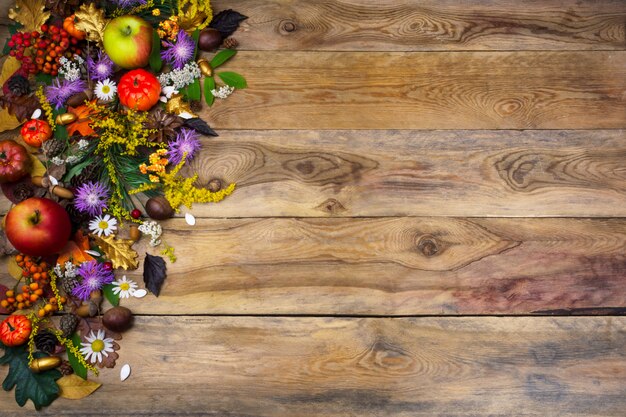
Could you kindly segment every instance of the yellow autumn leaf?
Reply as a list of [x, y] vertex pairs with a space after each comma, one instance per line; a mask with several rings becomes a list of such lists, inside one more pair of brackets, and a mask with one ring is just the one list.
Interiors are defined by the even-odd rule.
[[66, 375], [56, 381], [56, 382], [59, 387], [59, 396], [63, 398], [75, 400], [85, 398], [97, 390], [102, 385], [93, 381], [85, 380], [75, 374], [69, 374], [71, 375]]
[[29, 154], [32, 164], [31, 177], [44, 176], [47, 172], [46, 168], [43, 164], [35, 155], [31, 154]]
[[8, 17], [13, 20], [22, 24], [23, 28], [19, 30], [26, 32], [38, 31], [43, 24], [47, 21], [50, 16], [50, 11], [44, 11], [45, 7], [45, 0], [17, 0], [14, 8], [9, 9]]
[[137, 252], [131, 248], [134, 242], [133, 240], [127, 239], [116, 239], [115, 236], [111, 235], [103, 237], [92, 235], [95, 238], [95, 242], [106, 255], [111, 262], [112, 262], [113, 268], [122, 268], [126, 270], [131, 269], [136, 269], [139, 264]]
[[13, 277], [14, 279], [19, 280], [22, 278], [22, 274], [23, 270], [22, 269], [17, 263], [15, 259], [16, 258], [12, 256], [8, 258], [7, 267], [9, 275]]
[[93, 2], [89, 4], [83, 4], [75, 14], [76, 19], [75, 28], [86, 32], [89, 40], [102, 44], [104, 31], [108, 21], [105, 17], [104, 10], [97, 8]]
[[[20, 68], [21, 64], [15, 57], [10, 57], [5, 60], [0, 73], [0, 86], [4, 84], [8, 78], [9, 78]], [[21, 124], [15, 116], [10, 114], [7, 109], [0, 109], [0, 132], [14, 129]]]

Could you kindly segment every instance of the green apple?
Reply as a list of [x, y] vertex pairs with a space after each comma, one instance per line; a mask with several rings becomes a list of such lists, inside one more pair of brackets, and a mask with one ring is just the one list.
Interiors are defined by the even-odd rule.
[[125, 69], [131, 69], [143, 67], [148, 64], [152, 46], [152, 40], [153, 28], [148, 22], [141, 18], [136, 16], [125, 15], [112, 19], [105, 28], [103, 38], [103, 43], [105, 51], [114, 63]]

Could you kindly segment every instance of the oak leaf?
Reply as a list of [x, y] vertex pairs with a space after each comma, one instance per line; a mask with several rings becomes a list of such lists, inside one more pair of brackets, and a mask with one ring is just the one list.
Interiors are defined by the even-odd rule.
[[[69, 136], [73, 135], [77, 132], [83, 136], [88, 136], [96, 133], [90, 125], [92, 121], [91, 115], [96, 113], [86, 105], [82, 105], [77, 107], [68, 107], [68, 113], [73, 113], [77, 118], [77, 120], [66, 126]], [[95, 100], [91, 102], [95, 104]]]
[[81, 377], [74, 374], [64, 376], [56, 381], [59, 388], [59, 396], [62, 398], [71, 399], [75, 400], [85, 398], [97, 390], [102, 385], [96, 382], [82, 379]]
[[112, 235], [103, 237], [95, 236], [95, 242], [106, 255], [111, 262], [114, 268], [122, 268], [126, 270], [131, 269], [136, 269], [139, 264], [137, 252], [131, 248], [134, 241], [129, 239], [117, 239]]
[[75, 26], [76, 29], [81, 30], [87, 33], [87, 38], [92, 41], [102, 44], [104, 30], [108, 22], [108, 21], [105, 17], [105, 13], [103, 9], [98, 9], [93, 2], [88, 4], [83, 4], [75, 14], [76, 21]]
[[22, 24], [23, 28], [19, 30], [26, 32], [39, 31], [41, 26], [47, 21], [50, 16], [50, 11], [44, 11], [45, 7], [45, 0], [17, 0], [14, 8], [9, 9], [8, 17], [13, 20]]

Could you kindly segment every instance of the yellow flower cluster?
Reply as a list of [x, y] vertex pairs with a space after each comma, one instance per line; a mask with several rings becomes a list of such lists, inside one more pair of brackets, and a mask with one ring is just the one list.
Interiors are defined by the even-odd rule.
[[49, 272], [50, 280], [50, 285], [54, 295], [57, 301], [57, 305], [60, 311], [64, 310], [63, 309], [63, 303], [61, 302], [61, 298], [57, 285], [57, 277], [52, 268]]
[[56, 127], [55, 120], [53, 112], [52, 107], [45, 96], [43, 86], [40, 86], [35, 93], [46, 116], [49, 125], [53, 131]]
[[95, 112], [97, 112], [99, 117], [92, 122], [92, 128], [96, 129], [100, 129], [98, 145], [95, 151], [98, 154], [102, 154], [114, 145], [120, 145], [126, 150], [121, 153], [124, 155], [136, 155], [138, 146], [156, 147], [164, 146], [162, 144], [154, 143], [149, 140], [150, 134], [157, 131], [154, 129], [144, 129], [143, 124], [148, 117], [148, 113], [139, 111], [129, 110], [124, 114], [111, 110], [107, 107], [98, 105], [87, 101], [86, 105]]
[[137, 6], [129, 10], [127, 9], [121, 8], [117, 8], [113, 13], [113, 17], [116, 17], [124, 15], [136, 15], [140, 13], [153, 7], [154, 7], [154, 2], [153, 0], [149, 0], [145, 3]]
[[172, 16], [167, 20], [163, 21], [159, 23], [159, 27], [156, 31], [161, 39], [168, 39], [174, 41], [176, 38], [180, 29], [178, 22], [178, 16]]
[[144, 163], [139, 166], [139, 169], [142, 174], [149, 174], [149, 178], [151, 182], [155, 183], [160, 182], [159, 176], [154, 174], [164, 173], [166, 166], [169, 162], [167, 158], [163, 158], [167, 153], [167, 149], [160, 149], [150, 155], [149, 158], [150, 166]]
[[145, 184], [129, 192], [129, 194], [136, 194], [157, 188], [159, 185], [162, 187], [164, 196], [177, 213], [181, 204], [191, 208], [193, 203], [216, 203], [222, 200], [233, 192], [236, 186], [233, 182], [227, 188], [214, 192], [204, 188], [199, 188], [194, 185], [198, 177], [197, 174], [191, 177], [184, 177], [178, 174], [185, 163], [186, 157], [186, 152], [181, 162], [169, 172], [159, 172], [160, 184]]
[[165, 249], [161, 250], [161, 254], [168, 257], [171, 263], [175, 263], [177, 259], [174, 248], [164, 243]]

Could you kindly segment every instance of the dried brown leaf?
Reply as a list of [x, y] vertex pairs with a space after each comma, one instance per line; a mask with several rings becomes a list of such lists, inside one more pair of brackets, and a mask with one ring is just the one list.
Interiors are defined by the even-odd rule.
[[62, 398], [71, 399], [75, 400], [85, 398], [97, 390], [102, 385], [96, 382], [82, 379], [81, 377], [75, 374], [70, 374], [63, 377], [56, 381], [59, 388], [59, 396]]
[[134, 240], [126, 239], [116, 239], [114, 235], [104, 237], [94, 236], [95, 242], [111, 261], [114, 268], [122, 268], [126, 270], [131, 269], [136, 269], [139, 264], [137, 252], [131, 248]]
[[92, 41], [102, 44], [104, 30], [108, 22], [105, 16], [104, 10], [97, 8], [93, 2], [89, 4], [83, 4], [75, 14], [76, 19], [75, 28], [83, 31], [87, 33], [87, 38]]
[[13, 20], [22, 24], [23, 26], [22, 31], [27, 32], [38, 31], [43, 24], [47, 21], [50, 16], [50, 11], [44, 11], [45, 7], [45, 0], [17, 0], [14, 8], [9, 9], [8, 17]]

